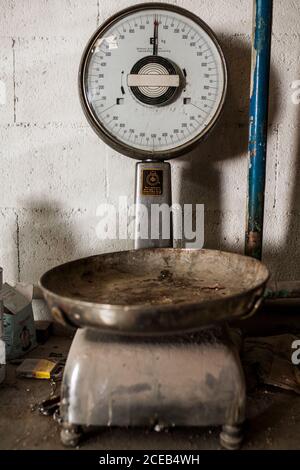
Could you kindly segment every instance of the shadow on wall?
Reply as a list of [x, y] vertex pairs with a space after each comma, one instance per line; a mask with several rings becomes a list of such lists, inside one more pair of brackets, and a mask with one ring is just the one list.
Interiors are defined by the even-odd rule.
[[[281, 207], [277, 210], [278, 221], [275, 218], [273, 229], [276, 234], [278, 224], [284, 224], [284, 235], [278, 246], [274, 246], [266, 244], [263, 253], [264, 260], [268, 266], [274, 267], [274, 280], [300, 280], [300, 187], [299, 183], [300, 179], [300, 104], [295, 105], [297, 110], [295, 119], [292, 123], [293, 127], [288, 129], [288, 122], [284, 123], [286, 126], [285, 130], [286, 142], [289, 138], [289, 148], [284, 148], [280, 141], [278, 144], [278, 160], [277, 164], [279, 169], [278, 174], [280, 185], [280, 194], [284, 199], [285, 188], [292, 188], [290, 197], [286, 204], [286, 213], [280, 213]], [[271, 104], [276, 93], [280, 92], [273, 83], [272, 85], [273, 95], [271, 98]], [[289, 161], [285, 163], [285, 150], [287, 154], [291, 153], [289, 157]], [[276, 199], [274, 203], [274, 208], [276, 211], [276, 203], [281, 202]], [[285, 176], [281, 178], [280, 167], [285, 170], [281, 173]], [[300, 44], [298, 47], [298, 56], [300, 53]], [[299, 70], [298, 77], [300, 76], [300, 68]], [[290, 86], [289, 82], [286, 86]]]
[[20, 217], [20, 235], [19, 239], [20, 261], [20, 279], [28, 282], [32, 281], [37, 282], [41, 274], [52, 267], [74, 258], [76, 255], [81, 256], [80, 249], [80, 245], [75, 238], [74, 222], [73, 217], [77, 215], [70, 211], [67, 212], [62, 210], [56, 202], [52, 204], [45, 200], [28, 202]]
[[37, 283], [42, 274], [53, 267], [68, 261], [101, 253], [130, 249], [127, 240], [107, 240], [105, 245], [97, 236], [96, 229], [99, 218], [90, 211], [81, 209], [64, 209], [54, 200], [49, 202], [49, 198], [41, 200], [28, 201], [19, 218], [19, 241], [20, 275], [20, 281]]
[[[247, 202], [248, 152], [249, 105], [251, 66], [251, 43], [240, 37], [229, 37], [220, 35], [219, 38], [227, 61], [229, 77], [228, 92], [223, 114], [215, 128], [204, 142], [200, 143], [197, 149], [183, 159], [184, 165], [181, 174], [181, 185], [179, 199], [181, 204], [188, 203], [192, 204], [199, 203], [205, 205], [205, 248], [220, 249], [243, 253]], [[271, 97], [269, 123], [271, 134], [273, 124], [276, 120], [278, 105], [275, 92]], [[234, 208], [227, 209], [221, 195], [227, 192], [230, 199], [235, 199], [236, 203]], [[277, 89], [278, 78], [276, 70], [271, 68], [271, 80], [274, 89]], [[226, 169], [226, 165], [230, 166], [230, 177], [222, 185], [222, 172]], [[224, 233], [230, 233], [228, 240]]]
[[[295, 169], [292, 181], [292, 192], [289, 211], [289, 220], [286, 232], [286, 239], [278, 259], [279, 265], [290, 264], [289, 275], [289, 279], [300, 280], [300, 187], [299, 183], [300, 179], [300, 105], [298, 105], [298, 109], [297, 120], [294, 124], [296, 128], [293, 131], [296, 139], [295, 154], [294, 158], [295, 160]], [[285, 156], [283, 155], [279, 155], [279, 159]], [[300, 46], [298, 51], [300, 54]], [[299, 74], [300, 76], [300, 69]]]

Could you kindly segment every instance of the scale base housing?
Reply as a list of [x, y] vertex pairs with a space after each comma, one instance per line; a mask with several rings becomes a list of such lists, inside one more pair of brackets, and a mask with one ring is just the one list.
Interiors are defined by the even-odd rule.
[[63, 428], [61, 436], [64, 445], [76, 446], [81, 436], [82, 429], [96, 426], [100, 427], [115, 426], [171, 427], [178, 426], [215, 426], [222, 425], [221, 442], [226, 448], [239, 448], [242, 438], [240, 427], [245, 417], [245, 382], [237, 351], [230, 339], [225, 328], [210, 328], [194, 335], [145, 339], [103, 335], [99, 331], [85, 328], [78, 330], [70, 350], [64, 373], [60, 411]]

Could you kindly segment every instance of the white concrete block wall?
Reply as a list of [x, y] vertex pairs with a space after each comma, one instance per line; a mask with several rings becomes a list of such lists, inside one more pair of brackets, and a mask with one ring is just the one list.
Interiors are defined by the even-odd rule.
[[[80, 107], [77, 90], [77, 74], [80, 57], [87, 41], [98, 25], [116, 11], [137, 2], [130, 0], [1, 0], [0, 5], [0, 80], [6, 89], [6, 101], [0, 104], [0, 263], [4, 268], [7, 281], [36, 281], [45, 270], [66, 260], [101, 252], [129, 248], [132, 241], [110, 241], [97, 239], [95, 231], [97, 223], [96, 208], [100, 202], [117, 203], [118, 194], [127, 196], [132, 203], [135, 163], [110, 149], [98, 139], [87, 123]], [[238, 251], [243, 251], [247, 181], [247, 143], [250, 47], [252, 24], [252, 0], [169, 0], [194, 12], [204, 19], [218, 34], [228, 61], [230, 77], [229, 94], [224, 114], [213, 135], [188, 157], [173, 162], [174, 201], [204, 203], [206, 208], [205, 246]], [[293, 279], [300, 278], [300, 132], [300, 106], [292, 104], [292, 82], [300, 79], [300, 3], [294, 0], [274, 0], [274, 20], [267, 187], [265, 243], [265, 259], [277, 279]]]

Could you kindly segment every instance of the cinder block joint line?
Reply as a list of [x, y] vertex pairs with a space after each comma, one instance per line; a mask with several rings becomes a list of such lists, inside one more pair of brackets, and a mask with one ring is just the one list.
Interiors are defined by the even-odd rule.
[[97, 23], [97, 27], [99, 26], [100, 22], [100, 0], [97, 0], [97, 17], [96, 19]]
[[275, 174], [274, 179], [274, 192], [273, 209], [275, 209], [277, 204], [277, 198], [278, 180], [278, 176], [279, 156], [279, 127], [280, 126], [276, 125], [275, 130], [276, 137], [275, 150], [275, 161], [274, 170]]
[[21, 270], [20, 251], [20, 234], [19, 217], [17, 213], [16, 214], [16, 236], [17, 254], [17, 274], [18, 282], [20, 282], [21, 276]]
[[15, 47], [15, 39], [12, 39], [12, 45], [13, 63], [13, 94], [14, 112], [14, 123], [16, 123], [16, 105], [17, 101], [16, 92], [16, 66]]

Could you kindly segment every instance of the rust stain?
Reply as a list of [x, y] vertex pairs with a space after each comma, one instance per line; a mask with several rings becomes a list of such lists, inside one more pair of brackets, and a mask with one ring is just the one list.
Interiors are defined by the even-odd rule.
[[261, 236], [259, 232], [250, 232], [248, 236], [248, 244], [249, 248], [255, 249], [256, 248], [260, 245], [260, 242]]

